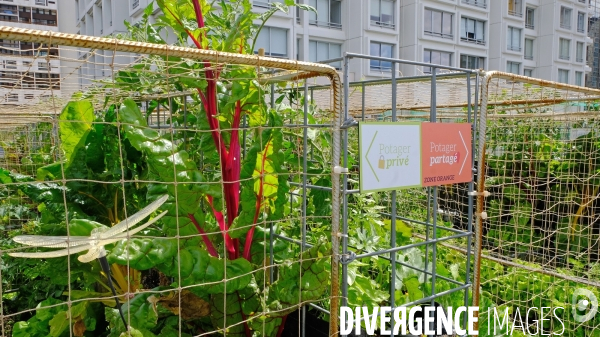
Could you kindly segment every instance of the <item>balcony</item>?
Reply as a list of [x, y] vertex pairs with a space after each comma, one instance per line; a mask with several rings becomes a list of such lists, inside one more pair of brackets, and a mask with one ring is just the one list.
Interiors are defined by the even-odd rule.
[[395, 29], [395, 24], [387, 21], [385, 21], [371, 20], [370, 22], [372, 26], [377, 26], [385, 28]]
[[[341, 23], [330, 22], [324, 21], [313, 20], [309, 20], [309, 24], [314, 26], [321, 27], [336, 29], [342, 29], [342, 27]], [[299, 22], [299, 17], [298, 19], [298, 24]]]
[[11, 22], [19, 22], [18, 17], [14, 16], [4, 15], [0, 15], [0, 21]]
[[570, 60], [570, 56], [568, 55], [559, 55], [559, 59], [564, 60], [568, 60], [566, 61]]
[[576, 58], [576, 62], [580, 62], [580, 63], [584, 61], [584, 59], [580, 57], [578, 58]]
[[508, 13], [509, 15], [517, 17], [523, 17], [523, 15], [522, 11], [509, 10]]
[[272, 6], [272, 4], [268, 1], [264, 1], [256, 0], [251, 4], [256, 7], [267, 8], [271, 8]]
[[529, 60], [533, 60], [533, 55], [526, 55], [525, 54], [524, 59]]
[[42, 6], [46, 6], [47, 4], [46, 0], [35, 0], [35, 5]]
[[507, 50], [511, 51], [515, 51], [519, 52], [523, 49], [521, 48], [523, 47], [519, 46], [508, 45], [507, 48]]
[[487, 0], [462, 0], [462, 3], [478, 7], [483, 8], [487, 8]]
[[467, 33], [467, 36], [461, 36], [460, 40], [464, 42], [471, 43], [479, 45], [486, 45], [486, 41], [482, 38], [483, 39], [479, 39], [475, 38], [475, 34], [471, 33]]
[[566, 29], [570, 30], [571, 28], [571, 27], [570, 23], [564, 22], [561, 21], [560, 24], [560, 28]]
[[446, 34], [439, 32], [428, 31], [424, 31], [425, 35], [433, 36], [438, 37], [444, 38], [447, 39], [452, 39], [454, 38], [453, 34]]
[[525, 26], [525, 28], [530, 29], [535, 29], [535, 28], [534, 24], [526, 23]]

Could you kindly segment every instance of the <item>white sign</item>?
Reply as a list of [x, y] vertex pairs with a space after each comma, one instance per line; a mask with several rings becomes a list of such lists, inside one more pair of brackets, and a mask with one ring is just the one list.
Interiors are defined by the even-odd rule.
[[419, 123], [360, 122], [359, 127], [359, 151], [361, 160], [360, 179], [360, 193], [415, 187], [421, 186], [421, 127]]

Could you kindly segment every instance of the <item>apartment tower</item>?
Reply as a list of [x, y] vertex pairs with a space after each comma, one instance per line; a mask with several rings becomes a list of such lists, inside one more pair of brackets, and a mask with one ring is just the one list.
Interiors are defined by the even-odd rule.
[[[317, 13], [293, 10], [288, 13], [276, 13], [260, 33], [256, 47], [265, 49], [266, 54], [275, 57], [312, 61], [318, 61], [339, 57], [346, 52], [383, 56], [472, 69], [499, 70], [549, 80], [584, 86], [586, 73], [592, 70], [586, 65], [587, 48], [594, 43], [587, 35], [590, 0], [300, 0], [316, 8]], [[115, 34], [125, 30], [124, 20], [135, 23], [151, 0], [75, 0], [76, 6], [61, 7], [61, 31], [97, 36]], [[390, 75], [390, 63], [377, 61], [357, 60], [350, 63], [350, 80], [384, 78]], [[406, 67], [397, 69], [404, 76], [426, 74], [431, 71], [429, 67]], [[258, 12], [268, 11], [272, 2], [281, 0], [253, 0], [253, 9]], [[341, 63], [332, 64], [339, 68]]]
[[[58, 49], [43, 44], [6, 40], [0, 40], [0, 104], [22, 104], [31, 103], [52, 96], [60, 96], [60, 63], [58, 59]], [[57, 0], [1, 0], [0, 5], [0, 24], [13, 27], [44, 30], [58, 31]]]

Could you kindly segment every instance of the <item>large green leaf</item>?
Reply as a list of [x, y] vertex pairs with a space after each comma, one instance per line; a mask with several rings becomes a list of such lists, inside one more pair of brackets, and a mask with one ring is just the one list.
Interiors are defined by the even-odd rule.
[[111, 263], [115, 263], [123, 265], [128, 265], [132, 268], [139, 270], [147, 270], [160, 264], [164, 263], [171, 258], [177, 253], [177, 241], [174, 239], [149, 239], [133, 238], [128, 240], [123, 240], [116, 244], [109, 254], [108, 258]]
[[[13, 327], [13, 337], [38, 336], [57, 336], [65, 330], [68, 325], [68, 320], [66, 320], [66, 326], [63, 325], [67, 307], [66, 305], [59, 305], [64, 302], [54, 298], [49, 298], [41, 302], [37, 305], [35, 316], [34, 316], [26, 322], [17, 322]], [[63, 322], [62, 322], [54, 318], [58, 316], [63, 316]]]
[[[232, 293], [244, 288], [250, 283], [251, 277], [252, 266], [246, 259], [229, 260], [225, 260], [211, 256], [202, 248], [195, 246], [193, 247], [186, 247], [173, 256], [169, 257], [165, 263], [157, 266], [164, 274], [175, 278], [181, 286], [195, 286], [189, 290], [200, 296], [207, 294]], [[160, 240], [162, 244], [166, 240]]]
[[[269, 220], [277, 220], [283, 216], [284, 205], [287, 201], [286, 195], [289, 191], [286, 173], [283, 163], [283, 155], [281, 148], [283, 142], [282, 131], [277, 127], [282, 125], [281, 117], [270, 114], [269, 128], [263, 131], [247, 153], [242, 164], [240, 178], [242, 182], [241, 203], [241, 211], [230, 229], [230, 235], [234, 238], [243, 238], [254, 223], [254, 219], [257, 214], [257, 223], [261, 222], [266, 215]], [[263, 196], [257, 200], [261, 191]], [[255, 208], [259, 204], [259, 209]]]
[[143, 152], [149, 165], [162, 181], [169, 182], [177, 181], [178, 185], [168, 185], [168, 191], [171, 196], [177, 194], [178, 206], [184, 216], [197, 213], [201, 200], [208, 194], [215, 196], [220, 195], [220, 186], [207, 183], [201, 172], [196, 169], [196, 164], [189, 158], [189, 154], [184, 150], [180, 150], [169, 140], [162, 138], [156, 130], [148, 128], [146, 121], [137, 105], [133, 100], [127, 99], [123, 103], [119, 111], [119, 119], [124, 125], [125, 134], [133, 147]]
[[[158, 319], [158, 314], [153, 305], [148, 299], [153, 293], [137, 294], [133, 299], [123, 304], [121, 308], [130, 326], [136, 330], [137, 336], [156, 336], [149, 331], [155, 327]], [[109, 336], [114, 337], [119, 336], [126, 331], [117, 309], [114, 309], [106, 307], [105, 312], [106, 318], [110, 325], [111, 331]]]
[[94, 120], [94, 111], [92, 103], [87, 100], [75, 100], [69, 102], [62, 111], [59, 117], [59, 134], [61, 142], [61, 147], [65, 154], [67, 161], [71, 161], [73, 154], [80, 148], [84, 146], [87, 135], [92, 128], [92, 123]]
[[247, 286], [227, 295], [215, 294], [211, 296], [211, 320], [216, 328], [228, 327], [227, 335], [238, 336], [245, 336], [245, 326], [240, 323], [244, 317], [248, 320], [247, 327], [255, 336], [262, 336], [275, 337], [285, 316], [298, 308], [304, 303], [323, 299], [329, 287], [331, 250], [330, 245], [323, 241], [301, 254], [300, 260], [288, 261], [280, 267], [277, 281], [265, 289], [260, 289], [264, 281], [257, 281], [262, 272], [255, 273], [251, 281]]

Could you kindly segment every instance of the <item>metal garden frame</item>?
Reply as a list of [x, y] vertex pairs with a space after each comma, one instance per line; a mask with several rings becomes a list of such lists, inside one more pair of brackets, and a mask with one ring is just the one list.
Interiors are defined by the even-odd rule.
[[[381, 214], [391, 219], [391, 240], [389, 249], [358, 255], [351, 250], [348, 243], [348, 195], [358, 193], [360, 191], [347, 189], [348, 177], [344, 175], [341, 182], [342, 204], [341, 230], [342, 234], [342, 283], [341, 288], [342, 306], [347, 306], [348, 288], [347, 280], [348, 270], [348, 264], [355, 260], [375, 256], [390, 260], [392, 269], [391, 276], [395, 277], [397, 265], [401, 265], [418, 271], [431, 276], [432, 295], [401, 306], [411, 306], [423, 303], [433, 303], [439, 297], [459, 291], [464, 291], [464, 306], [469, 306], [469, 291], [472, 287], [470, 271], [472, 248], [474, 205], [474, 197], [470, 193], [468, 197], [468, 218], [467, 231], [447, 227], [439, 226], [437, 222], [438, 196], [438, 187], [427, 188], [428, 202], [427, 221], [423, 222], [397, 214], [396, 207], [396, 191], [391, 191], [391, 214]], [[391, 84], [392, 112], [392, 122], [397, 122], [397, 82], [430, 81], [431, 87], [430, 122], [436, 122], [438, 118], [436, 101], [437, 95], [436, 91], [437, 77], [446, 75], [437, 75], [438, 69], [454, 72], [447, 76], [466, 77], [467, 121], [472, 124], [472, 130], [477, 130], [476, 122], [477, 118], [480, 74], [478, 70], [471, 70], [412, 61], [349, 53], [345, 53], [343, 57], [324, 61], [322, 63], [342, 61], [343, 69], [342, 81], [343, 85], [343, 120], [350, 118], [349, 111], [349, 87], [362, 87], [362, 110], [361, 121], [365, 121], [365, 86], [374, 83], [387, 83]], [[447, 240], [466, 237], [468, 241], [466, 249], [466, 271], [465, 284], [436, 274], [437, 252], [437, 245]], [[391, 63], [390, 78], [385, 80], [364, 81], [349, 83], [349, 64], [352, 59], [367, 60], [377, 60]], [[424, 241], [407, 245], [396, 246], [396, 220], [408, 221], [426, 226], [426, 236]], [[422, 246], [426, 246], [425, 269], [420, 269], [396, 260], [396, 252]], [[397, 69], [400, 65], [430, 67], [431, 75], [407, 77], [397, 77]], [[342, 127], [342, 164], [345, 168], [348, 164], [348, 127]], [[436, 280], [439, 278], [453, 283], [457, 286], [447, 291], [436, 293]], [[390, 281], [390, 307], [397, 307], [395, 296], [395, 282]], [[440, 227], [456, 234], [442, 238], [437, 238], [437, 231]], [[474, 191], [474, 185], [476, 169], [472, 167], [473, 179], [468, 184], [468, 191]], [[475, 81], [474, 102], [471, 101], [471, 80]], [[474, 134], [472, 148], [476, 150], [476, 138]], [[432, 260], [428, 261], [428, 255], [430, 248], [432, 253]], [[474, 150], [471, 155], [474, 165], [476, 156]], [[432, 264], [431, 273], [427, 270], [428, 263]], [[476, 253], [475, 258], [476, 266], [478, 258]], [[464, 320], [465, 327], [467, 318], [465, 315]], [[390, 254], [389, 258], [384, 256]]]
[[[401, 306], [410, 306], [426, 303], [434, 303], [437, 298], [459, 291], [464, 291], [464, 306], [469, 306], [469, 292], [472, 288], [470, 268], [471, 263], [474, 209], [474, 195], [468, 195], [469, 210], [467, 231], [441, 226], [437, 223], [438, 196], [437, 187], [428, 188], [428, 220], [424, 222], [397, 214], [395, 207], [396, 199], [396, 191], [391, 192], [392, 212], [381, 214], [391, 220], [392, 236], [390, 248], [371, 253], [357, 254], [353, 252], [348, 242], [349, 223], [348, 218], [348, 195], [360, 193], [360, 190], [348, 189], [348, 176], [343, 174], [338, 186], [341, 196], [339, 210], [341, 225], [338, 237], [341, 238], [341, 253], [338, 260], [342, 266], [342, 271], [340, 287], [341, 306], [348, 306], [348, 264], [360, 259], [377, 256], [391, 262], [393, 276], [397, 265], [405, 266], [431, 276], [432, 295]], [[349, 87], [362, 87], [362, 110], [361, 121], [365, 121], [365, 86], [372, 84], [391, 83], [392, 97], [392, 122], [397, 121], [396, 100], [396, 90], [398, 82], [429, 81], [432, 89], [430, 122], [436, 122], [438, 118], [436, 111], [436, 86], [438, 77], [462, 77], [466, 78], [467, 121], [472, 124], [472, 130], [477, 130], [477, 120], [480, 73], [476, 71], [397, 59], [393, 59], [356, 54], [347, 53], [341, 58], [326, 60], [320, 63], [326, 63], [342, 61], [343, 69], [343, 89], [342, 93], [343, 111], [338, 120], [343, 121], [349, 119]], [[437, 244], [445, 241], [465, 237], [469, 240], [466, 249], [466, 282], [462, 283], [436, 274], [437, 252]], [[391, 79], [383, 80], [349, 82], [349, 63], [351, 59], [378, 60], [392, 63]], [[397, 247], [396, 240], [395, 225], [397, 220], [407, 221], [424, 225], [428, 229], [425, 241]], [[306, 172], [309, 159], [307, 139], [308, 128], [336, 128], [333, 124], [308, 124], [308, 98], [303, 101], [303, 119], [300, 124], [290, 120], [284, 127], [303, 127], [303, 171]], [[396, 260], [396, 252], [423, 246], [426, 250], [425, 268], [421, 269]], [[273, 247], [275, 238], [294, 243], [303, 249], [313, 247], [307, 240], [306, 233], [307, 227], [306, 216], [302, 217], [301, 240], [294, 239], [274, 233], [272, 224], [270, 228], [270, 243], [269, 256], [272, 261], [274, 256]], [[301, 187], [303, 193], [294, 195], [302, 197], [302, 214], [307, 215], [307, 190], [320, 190], [330, 192], [335, 195], [334, 181], [331, 188], [309, 184], [305, 173], [301, 183], [290, 183], [294, 186]], [[397, 78], [395, 70], [400, 64], [414, 66], [432, 67], [432, 75]], [[350, 126], [339, 123], [341, 136], [340, 153], [344, 153], [341, 159], [341, 167], [348, 167], [348, 131]], [[456, 284], [455, 288], [439, 293], [435, 292], [436, 279], [441, 279]], [[314, 91], [330, 86], [310, 86], [306, 81], [301, 89], [304, 97], [314, 97]], [[335, 312], [309, 302], [310, 307], [331, 316], [330, 324], [334, 323]], [[392, 308], [397, 306], [395, 296], [395, 284], [391, 281], [390, 304]], [[439, 228], [453, 232], [455, 234], [441, 239], [436, 236]], [[275, 84], [271, 82], [270, 105], [274, 108], [276, 88]], [[305, 327], [306, 322], [307, 306], [303, 306], [301, 313], [301, 326]], [[468, 185], [469, 191], [474, 191], [476, 169], [472, 167], [473, 179]], [[156, 112], [158, 118], [156, 127], [160, 128], [161, 114], [160, 106]], [[437, 74], [436, 69], [451, 70], [452, 74]], [[336, 336], [340, 331], [336, 328], [330, 330], [330, 335]], [[270, 281], [274, 280], [273, 269], [270, 268]], [[301, 329], [300, 336], [305, 337], [305, 329]], [[431, 249], [432, 259], [428, 262], [428, 254]], [[472, 145], [475, 150], [476, 139], [474, 135]], [[243, 123], [244, 135], [248, 127]], [[472, 159], [476, 159], [476, 154], [473, 150]], [[332, 291], [332, 299], [338, 297]], [[473, 80], [476, 88], [471, 90]], [[431, 262], [431, 273], [427, 268]], [[332, 288], [335, 283], [332, 276]], [[463, 322], [466, 326], [466, 315]], [[470, 101], [473, 94], [474, 102]], [[477, 253], [475, 259], [477, 264]], [[295, 194], [291, 193], [290, 198]]]
[[[348, 196], [360, 191], [347, 189], [348, 177], [342, 174], [348, 163], [348, 129], [343, 123], [348, 117], [348, 93], [350, 86], [366, 86], [368, 82], [349, 83], [349, 62], [353, 59], [386, 61], [392, 63], [390, 83], [392, 90], [392, 121], [397, 121], [396, 100], [397, 84], [402, 81], [430, 80], [432, 89], [430, 121], [435, 122], [438, 117], [436, 111], [436, 70], [441, 69], [457, 72], [455, 76], [465, 76], [468, 107], [467, 118], [475, 131], [478, 108], [479, 72], [475, 71], [418, 62], [348, 53], [341, 58], [325, 61], [321, 63], [343, 61], [343, 88], [344, 112], [342, 115], [340, 76], [333, 67], [320, 64], [255, 56], [233, 54], [179, 47], [50, 32], [6, 27], [0, 27], [0, 37], [4, 39], [37, 42], [53, 45], [100, 49], [104, 50], [178, 57], [227, 63], [280, 68], [286, 71], [263, 79], [264, 84], [305, 79], [324, 75], [331, 80], [333, 125], [308, 125], [308, 101], [304, 100], [304, 116], [302, 125], [292, 124], [303, 127], [304, 173], [301, 185], [303, 193], [302, 212], [306, 214], [307, 200], [305, 196], [308, 189], [318, 189], [332, 192], [331, 238], [333, 252], [331, 276], [330, 312], [311, 303], [310, 305], [330, 315], [330, 335], [338, 336], [338, 315], [340, 296], [342, 305], [347, 305], [348, 287], [347, 280], [348, 264], [355, 260], [377, 255], [383, 257], [389, 253], [393, 276], [398, 265], [409, 267], [431, 276], [431, 287], [433, 295], [404, 305], [408, 306], [435, 301], [438, 297], [464, 290], [464, 304], [468, 305], [470, 288], [471, 240], [473, 232], [473, 212], [474, 198], [470, 194], [468, 198], [469, 211], [467, 231], [439, 226], [437, 222], [438, 187], [428, 188], [428, 203], [435, 212], [428, 211], [427, 221], [423, 222], [396, 214], [396, 191], [391, 192], [392, 208], [390, 214], [382, 214], [390, 218], [392, 231], [390, 248], [372, 253], [356, 255], [348, 244]], [[332, 188], [308, 185], [306, 173], [307, 165], [307, 139], [308, 127], [326, 127], [332, 129]], [[468, 239], [466, 254], [467, 276], [464, 284], [436, 275], [437, 245], [447, 240], [463, 237]], [[423, 242], [400, 246], [396, 245], [396, 220], [405, 220], [426, 225], [427, 235]], [[406, 249], [425, 246], [427, 254], [431, 248], [432, 260], [427, 262], [423, 270], [396, 260], [395, 253]], [[399, 65], [431, 67], [432, 75], [398, 78], [395, 73]], [[310, 246], [306, 241], [306, 217], [302, 218], [302, 233], [300, 241], [275, 234], [271, 228], [271, 241], [275, 237], [299, 244], [302, 249]], [[456, 284], [456, 288], [436, 294], [436, 281], [439, 277]], [[453, 232], [453, 236], [438, 238], [436, 231], [440, 228]], [[395, 286], [391, 281], [390, 306], [396, 307]], [[475, 82], [474, 102], [471, 101], [471, 82], [474, 78]], [[337, 282], [340, 262], [342, 266], [342, 283]], [[304, 83], [304, 96], [308, 98], [309, 85]], [[469, 191], [474, 191], [474, 181], [469, 182]], [[303, 306], [302, 314], [304, 322], [307, 306]], [[432, 263], [432, 271], [428, 272], [427, 263]], [[473, 137], [473, 150], [475, 147], [477, 137]], [[365, 120], [364, 107], [361, 120]], [[272, 244], [269, 255], [273, 256]], [[274, 95], [270, 102], [274, 105]]]

